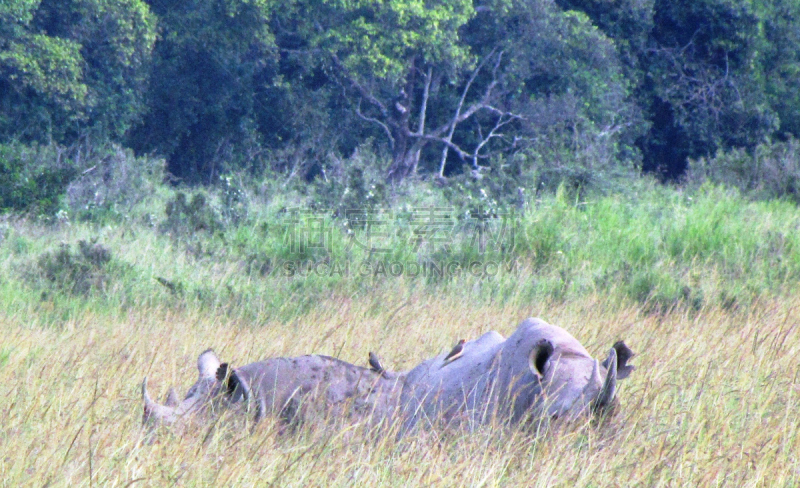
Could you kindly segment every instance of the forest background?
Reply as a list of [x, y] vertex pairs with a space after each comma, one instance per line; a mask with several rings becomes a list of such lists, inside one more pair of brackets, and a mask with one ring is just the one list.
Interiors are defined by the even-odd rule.
[[[663, 181], [706, 178], [773, 196], [795, 196], [797, 168], [786, 160], [800, 131], [800, 3], [791, 0], [763, 1], [557, 0], [440, 1], [394, 0], [380, 3], [357, 1], [204, 0], [173, 2], [133, 0], [11, 0], [0, 5], [0, 208], [50, 213], [68, 185], [115, 147], [130, 148], [139, 156], [165, 158], [167, 180], [174, 185], [219, 185], [235, 174], [252, 185], [281, 179], [281, 188], [339, 182], [344, 189], [359, 169], [369, 184], [396, 187], [407, 180], [448, 182], [483, 176], [492, 181], [490, 198], [516, 199], [519, 187], [531, 194], [564, 183], [577, 189], [606, 188], [615, 180], [651, 173]], [[368, 161], [353, 156], [365, 153], [376, 156]]]

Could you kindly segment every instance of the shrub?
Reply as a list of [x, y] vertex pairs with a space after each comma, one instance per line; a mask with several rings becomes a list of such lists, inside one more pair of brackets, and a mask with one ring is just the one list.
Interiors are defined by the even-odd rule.
[[129, 215], [133, 207], [156, 193], [164, 178], [164, 160], [145, 157], [138, 158], [133, 155], [132, 151], [115, 144], [111, 144], [97, 149], [85, 156], [85, 169], [70, 182], [66, 189], [66, 201], [72, 211], [77, 213], [81, 220], [93, 220], [104, 215], [123, 217]]
[[348, 219], [348, 224], [352, 226], [362, 226], [365, 215], [372, 215], [389, 206], [389, 193], [386, 187], [384, 175], [378, 169], [386, 166], [379, 161], [379, 157], [365, 145], [357, 149], [351, 157], [344, 160], [332, 158], [327, 166], [322, 167], [320, 174], [312, 181], [312, 195], [311, 209], [330, 211], [334, 216]]
[[800, 204], [800, 141], [790, 137], [786, 142], [771, 142], [758, 145], [753, 152], [737, 148], [726, 151], [719, 150], [713, 158], [702, 158], [690, 162], [690, 169], [686, 179], [695, 184], [700, 184], [705, 181], [711, 181], [740, 189], [754, 198], [765, 199], [785, 197]]
[[220, 183], [219, 187], [221, 204], [221, 208], [220, 213], [226, 227], [237, 226], [241, 223], [248, 217], [249, 209], [249, 197], [241, 175], [227, 175], [220, 178]]
[[39, 256], [37, 263], [40, 275], [55, 288], [75, 295], [86, 295], [95, 290], [104, 291], [111, 276], [107, 271], [107, 265], [112, 259], [110, 251], [105, 247], [93, 240], [89, 242], [82, 240], [78, 242], [77, 250], [73, 251], [69, 244], [62, 243], [57, 250], [46, 252]]
[[187, 236], [202, 231], [213, 233], [223, 228], [220, 218], [216, 210], [209, 204], [207, 195], [203, 192], [197, 192], [189, 199], [184, 191], [178, 191], [173, 199], [168, 201], [165, 208], [166, 219], [159, 224], [159, 230], [174, 237]]
[[77, 165], [67, 156], [68, 149], [54, 144], [46, 146], [35, 145], [27, 146], [16, 143], [0, 145], [0, 211], [22, 211], [51, 216], [59, 210], [60, 198], [67, 186], [77, 173]]
[[495, 216], [523, 209], [528, 201], [535, 196], [534, 179], [531, 174], [524, 170], [525, 157], [519, 154], [507, 160], [500, 158], [493, 163], [491, 167], [487, 167], [481, 172], [474, 172], [465, 167], [463, 174], [449, 178], [446, 182], [443, 191], [445, 197], [453, 206], [458, 216], [463, 219], [468, 219], [480, 216]]

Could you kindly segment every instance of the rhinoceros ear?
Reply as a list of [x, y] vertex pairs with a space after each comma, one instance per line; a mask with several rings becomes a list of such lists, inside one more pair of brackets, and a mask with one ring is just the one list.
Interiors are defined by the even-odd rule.
[[248, 381], [245, 376], [235, 369], [234, 369], [229, 378], [228, 386], [228, 390], [232, 392], [232, 401], [237, 402], [241, 400], [248, 401], [251, 395], [251, 389]]
[[374, 352], [370, 351], [368, 355], [368, 363], [372, 371], [380, 374], [384, 374], [385, 370], [380, 361], [379, 357]]
[[220, 366], [220, 361], [212, 349], [208, 349], [199, 355], [197, 365], [200, 380], [201, 379], [214, 379], [216, 372]]
[[[622, 341], [618, 341], [613, 346], [614, 351], [616, 352], [617, 360], [617, 379], [626, 379], [635, 368], [633, 365], [628, 365], [627, 362], [629, 360], [635, 355], [631, 349]], [[610, 357], [603, 361], [603, 365], [607, 370], [609, 367], [609, 363]]]
[[554, 348], [551, 342], [546, 339], [541, 339], [533, 347], [529, 355], [529, 367], [531, 371], [537, 378], [541, 379], [544, 377], [545, 373], [546, 364], [554, 352]]
[[611, 405], [615, 397], [616, 391], [616, 386], [618, 370], [617, 365], [617, 355], [616, 351], [613, 347], [609, 352], [609, 356], [604, 362], [604, 364], [608, 364], [608, 369], [606, 377], [602, 387], [598, 395], [593, 403], [593, 410], [596, 411], [601, 410]]
[[250, 396], [250, 388], [246, 379], [235, 369], [230, 367], [227, 363], [222, 363], [216, 372], [216, 379], [222, 383], [224, 393], [230, 398], [232, 402], [236, 402], [242, 399], [248, 400]]

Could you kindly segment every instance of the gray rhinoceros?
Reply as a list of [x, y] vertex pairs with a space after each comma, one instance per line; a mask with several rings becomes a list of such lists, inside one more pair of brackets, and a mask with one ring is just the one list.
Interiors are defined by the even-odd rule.
[[428, 425], [462, 425], [473, 426], [497, 421], [515, 423], [528, 419], [560, 418], [574, 418], [582, 414], [599, 412], [609, 409], [614, 403], [618, 379], [626, 378], [634, 368], [626, 363], [634, 354], [623, 342], [616, 342], [602, 363], [592, 358], [583, 346], [565, 330], [536, 318], [529, 318], [522, 322], [514, 333], [506, 339], [496, 332], [489, 332], [474, 341], [460, 343], [455, 351], [428, 360], [406, 373], [401, 399], [401, 411], [404, 418], [403, 432], [407, 432], [423, 422]]
[[147, 390], [147, 378], [143, 380], [142, 391], [144, 402], [144, 422], [171, 424], [179, 420], [199, 416], [216, 407], [231, 407], [254, 411], [256, 423], [268, 415], [274, 415], [285, 424], [301, 422], [311, 415], [327, 419], [368, 419], [374, 422], [393, 416], [400, 390], [397, 386], [403, 377], [385, 371], [360, 367], [328, 356], [312, 355], [290, 358], [273, 358], [235, 368], [221, 362], [210, 348], [198, 357], [198, 380], [188, 391], [184, 400], [180, 402], [172, 389], [166, 404], [161, 405], [152, 400]]
[[205, 412], [216, 405], [238, 408], [254, 407], [256, 422], [268, 415], [276, 416], [286, 425], [313, 417], [337, 420], [403, 421], [401, 435], [420, 425], [453, 424], [480, 425], [497, 420], [513, 423], [529, 418], [575, 417], [583, 413], [604, 411], [615, 402], [616, 380], [626, 378], [634, 368], [626, 363], [634, 355], [623, 342], [616, 343], [602, 363], [592, 358], [582, 345], [565, 330], [532, 317], [523, 322], [507, 340], [494, 330], [471, 342], [462, 341], [455, 350], [425, 361], [408, 372], [393, 373], [385, 370], [376, 356], [370, 352], [368, 369], [325, 356], [313, 355], [290, 358], [273, 358], [236, 368], [221, 363], [212, 350], [206, 350], [198, 359], [199, 378], [181, 403], [173, 393], [165, 405], [156, 404], [148, 395], [146, 377], [142, 386], [146, 419], [169, 423]]

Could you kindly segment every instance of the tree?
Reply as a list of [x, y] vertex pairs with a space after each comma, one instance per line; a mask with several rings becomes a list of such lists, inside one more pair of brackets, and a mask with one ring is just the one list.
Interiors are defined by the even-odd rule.
[[390, 179], [399, 180], [415, 172], [418, 165], [422, 146], [426, 145], [428, 114], [428, 103], [433, 85], [446, 74], [456, 75], [474, 65], [474, 60], [459, 38], [458, 30], [473, 16], [472, 2], [465, 0], [451, 1], [391, 0], [386, 2], [324, 0], [308, 2], [288, 2], [277, 9], [274, 23], [282, 53], [302, 65], [319, 67], [324, 70], [329, 80], [336, 84], [349, 102], [351, 110], [360, 120], [379, 128], [392, 153], [392, 164], [388, 171]]
[[471, 39], [476, 51], [487, 45], [500, 45], [507, 54], [498, 89], [498, 108], [515, 115], [516, 119], [505, 132], [512, 137], [509, 148], [514, 152], [522, 152], [528, 156], [530, 166], [543, 177], [558, 179], [568, 178], [577, 184], [583, 184], [605, 172], [627, 167], [639, 160], [633, 145], [636, 138], [642, 133], [643, 123], [630, 92], [631, 85], [625, 76], [625, 70], [613, 42], [582, 13], [571, 11], [564, 12], [549, 2], [519, 2], [500, 4], [479, 17], [481, 34]]
[[[278, 9], [276, 36], [281, 55], [296, 60], [297, 65], [322, 67], [327, 81], [337, 84], [352, 113], [367, 129], [375, 128], [374, 136], [387, 142], [393, 159], [386, 173], [389, 180], [399, 181], [422, 170], [441, 176], [466, 163], [475, 171], [496, 155], [530, 148], [542, 137], [545, 126], [550, 131], [580, 131], [598, 124], [615, 141], [620, 128], [606, 116], [619, 119], [631, 110], [614, 46], [581, 15], [563, 13], [547, 1], [497, 1], [479, 6], [477, 13], [471, 3], [439, 3], [396, 0], [377, 4], [369, 2], [294, 2]], [[568, 103], [573, 109], [556, 123], [543, 120], [543, 106], [563, 110]]]
[[3, 137], [27, 140], [52, 140], [68, 143], [92, 131], [101, 138], [119, 139], [142, 111], [141, 99], [147, 76], [148, 60], [155, 38], [155, 21], [146, 4], [138, 0], [40, 0], [13, 0], [0, 5], [0, 88], [0, 130]]
[[800, 137], [800, 2], [793, 0], [771, 0], [756, 3], [756, 8], [763, 20], [763, 31], [766, 43], [762, 61], [764, 72], [762, 76], [770, 106], [779, 116], [779, 126], [776, 131], [776, 137], [785, 139], [789, 136]]
[[39, 4], [39, 0], [12, 0], [0, 4], [0, 126], [3, 138], [16, 137], [34, 139], [49, 131], [42, 130], [44, 123], [52, 127], [52, 117], [60, 119], [79, 118], [86, 101], [87, 87], [83, 81], [80, 51], [80, 44], [70, 39], [54, 38], [40, 33], [31, 25]]
[[150, 85], [147, 95], [148, 110], [142, 121], [131, 134], [130, 143], [139, 151], [156, 152], [166, 156], [170, 173], [188, 183], [209, 183], [215, 181], [219, 174], [230, 169], [229, 163], [239, 154], [246, 153], [246, 145], [259, 145], [258, 135], [254, 125], [254, 102], [256, 94], [262, 87], [264, 72], [271, 70], [273, 39], [268, 23], [272, 6], [265, 0], [234, 1], [230, 0], [187, 0], [181, 1], [151, 0], [151, 7], [161, 20], [161, 36], [155, 48]]
[[771, 135], [795, 134], [798, 129], [797, 73], [799, 64], [797, 21], [800, 17], [800, 4], [793, 0], [770, 2], [759, 0], [736, 2], [728, 0], [627, 0], [616, 2], [605, 2], [594, 0], [556, 0], [561, 6], [585, 11], [601, 29], [614, 39], [628, 68], [625, 75], [636, 84], [637, 101], [650, 123], [650, 131], [638, 141], [644, 156], [644, 170], [657, 172], [668, 179], [682, 176], [688, 159], [712, 155], [719, 149], [739, 147], [751, 150]]
[[[647, 69], [654, 97], [668, 104], [675, 120], [690, 137], [680, 144], [685, 146], [688, 156], [693, 157], [714, 153], [718, 147], [754, 147], [776, 128], [776, 113], [769, 106], [765, 95], [762, 65], [762, 54], [766, 46], [760, 27], [762, 21], [751, 6], [745, 3], [717, 0], [687, 1], [660, 1], [656, 3], [655, 24], [648, 53]], [[678, 141], [663, 141], [670, 144]]]

